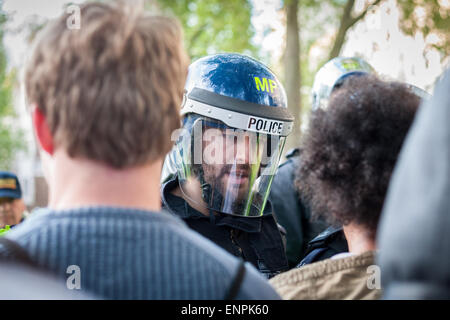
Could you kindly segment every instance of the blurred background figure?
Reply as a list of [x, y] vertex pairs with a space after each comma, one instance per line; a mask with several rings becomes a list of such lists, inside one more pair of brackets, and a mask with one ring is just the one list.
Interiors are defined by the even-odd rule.
[[312, 111], [316, 110], [320, 108], [325, 109], [328, 107], [328, 102], [332, 92], [342, 86], [346, 79], [352, 76], [361, 76], [369, 74], [375, 74], [375, 71], [371, 65], [361, 58], [355, 57], [337, 57], [332, 59], [319, 69], [315, 76], [311, 94], [312, 104]]
[[377, 227], [390, 177], [405, 137], [413, 120], [421, 100], [407, 85], [397, 82], [385, 82], [372, 75], [361, 77], [353, 77], [344, 82], [341, 88], [332, 94], [327, 110], [320, 108], [313, 112], [311, 124], [302, 143], [302, 164], [298, 170], [296, 184], [300, 192], [310, 204], [314, 216], [322, 216], [330, 225], [343, 227], [343, 233], [348, 244], [348, 252], [335, 254], [330, 258], [289, 271], [272, 279], [271, 283], [284, 299], [378, 299], [381, 295], [381, 281], [368, 284], [372, 273], [369, 268], [375, 264], [376, 247], [375, 242]]
[[15, 225], [21, 222], [24, 218], [26, 214], [26, 207], [22, 198], [22, 192], [21, 188], [20, 183], [16, 175], [12, 173], [4, 171], [0, 171], [0, 229], [7, 229], [7, 228]]
[[433, 98], [425, 103], [418, 114], [406, 141], [391, 181], [379, 229], [378, 243], [380, 250], [379, 262], [381, 269], [381, 277], [385, 299], [450, 299], [450, 131], [450, 70], [447, 70], [442, 80], [437, 86]]

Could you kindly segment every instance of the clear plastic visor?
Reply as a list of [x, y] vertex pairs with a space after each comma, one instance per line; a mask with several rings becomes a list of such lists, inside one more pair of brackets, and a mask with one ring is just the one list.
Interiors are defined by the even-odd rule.
[[181, 189], [185, 196], [193, 202], [210, 210], [235, 215], [251, 217], [259, 216], [263, 214], [273, 177], [276, 171], [281, 156], [285, 141], [284, 137], [252, 132], [228, 127], [223, 122], [205, 117], [198, 117], [187, 120], [193, 122], [185, 124], [185, 131], [181, 134], [175, 147], [180, 158], [178, 172], [178, 176]]

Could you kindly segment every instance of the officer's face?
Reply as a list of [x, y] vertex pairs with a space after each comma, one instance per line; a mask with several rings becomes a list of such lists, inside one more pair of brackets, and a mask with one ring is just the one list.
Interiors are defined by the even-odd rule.
[[234, 198], [241, 198], [247, 195], [249, 186], [250, 172], [250, 162], [251, 144], [252, 140], [248, 133], [244, 132], [237, 133], [232, 130], [216, 129], [210, 129], [204, 132], [203, 139], [203, 166], [205, 181], [216, 186], [223, 196], [226, 193]]
[[4, 228], [6, 224], [7, 225], [16, 225], [21, 221], [23, 213], [26, 208], [24, 203], [22, 199], [0, 198], [0, 228]]

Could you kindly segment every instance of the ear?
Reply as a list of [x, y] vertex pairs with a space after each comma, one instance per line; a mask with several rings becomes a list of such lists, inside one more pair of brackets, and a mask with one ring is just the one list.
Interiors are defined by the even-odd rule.
[[32, 119], [35, 132], [38, 142], [41, 148], [52, 156], [54, 151], [53, 138], [45, 116], [39, 108], [34, 104], [32, 112]]

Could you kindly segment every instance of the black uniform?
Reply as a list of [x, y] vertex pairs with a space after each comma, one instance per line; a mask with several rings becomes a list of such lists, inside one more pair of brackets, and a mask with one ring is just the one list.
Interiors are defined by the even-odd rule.
[[178, 185], [178, 179], [174, 177], [162, 185], [161, 192], [163, 206], [168, 211], [182, 218], [187, 224], [191, 228], [195, 230], [232, 254], [243, 259], [251, 263], [262, 273], [269, 278], [277, 274], [288, 270], [288, 265], [281, 233], [279, 228], [271, 211], [271, 204], [267, 201], [265, 213], [260, 217], [241, 217], [218, 213], [213, 214], [208, 217], [199, 212], [193, 208], [182, 198], [171, 193]]
[[271, 190], [269, 198], [273, 206], [274, 213], [278, 221], [286, 230], [286, 252], [290, 268], [296, 267], [306, 253], [308, 244], [311, 240], [328, 226], [322, 221], [311, 221], [311, 212], [309, 208], [299, 195], [294, 185], [295, 175], [300, 158], [300, 149], [294, 149], [286, 153], [287, 161], [280, 165], [271, 185]]
[[342, 228], [330, 227], [309, 242], [307, 250], [305, 256], [302, 260], [297, 267], [327, 259], [339, 253], [348, 252], [348, 245]]

